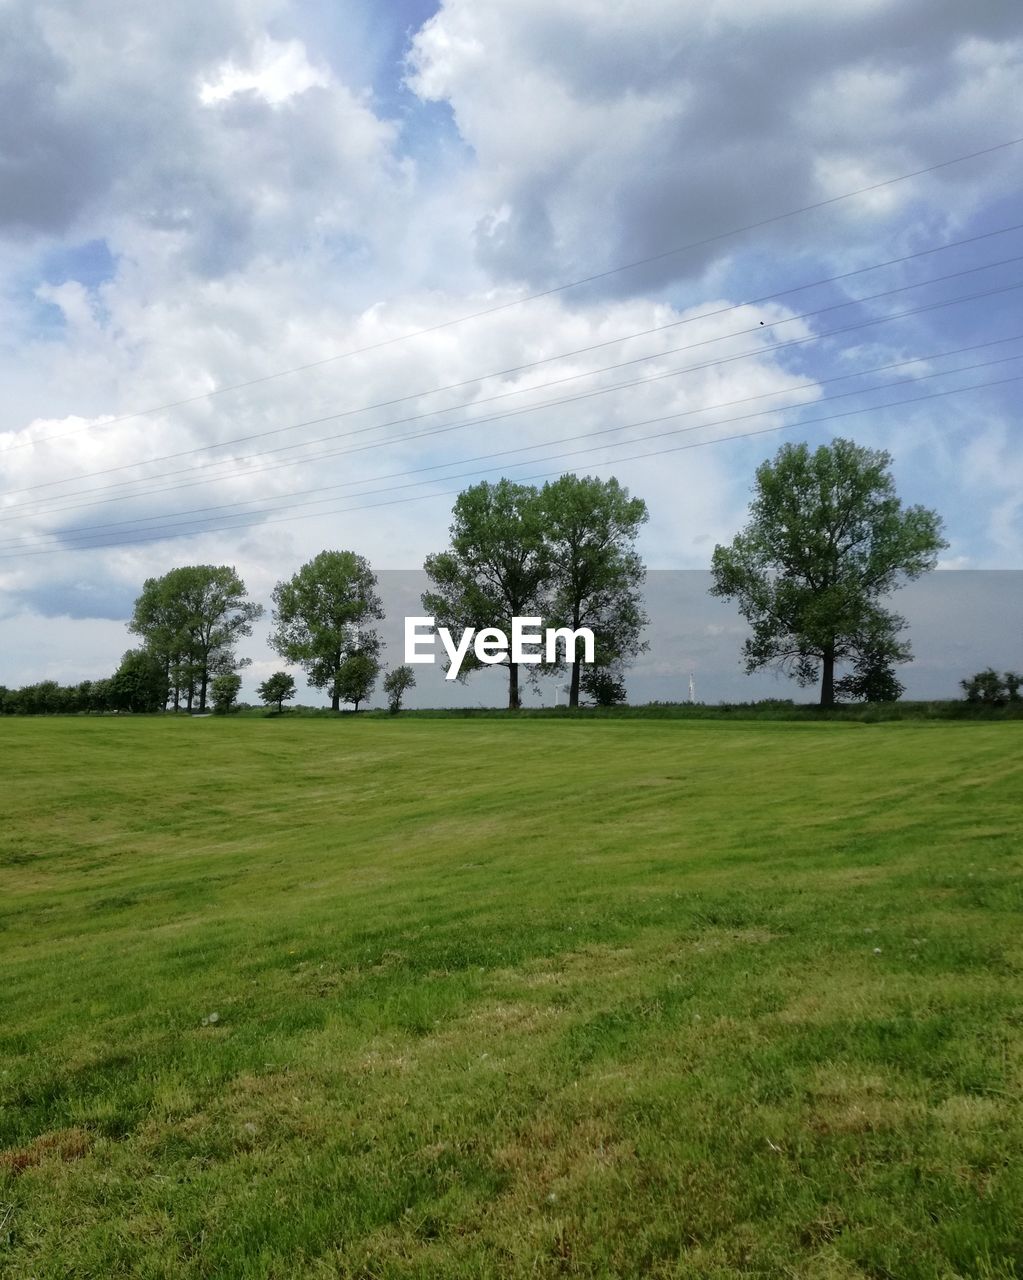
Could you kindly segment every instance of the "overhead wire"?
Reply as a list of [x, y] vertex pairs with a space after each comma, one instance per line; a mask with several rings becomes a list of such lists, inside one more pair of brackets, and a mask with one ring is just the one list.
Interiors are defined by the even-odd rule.
[[[1023, 229], [1023, 222], [936, 245], [841, 273], [808, 281], [740, 302], [688, 315], [666, 323], [627, 333], [602, 341], [501, 369], [488, 371], [451, 383], [423, 389], [386, 400], [353, 406], [324, 417], [213, 442], [196, 448], [140, 461], [139, 466], [216, 448], [221, 448], [299, 429], [322, 422], [394, 406], [431, 395], [440, 394], [496, 378], [509, 376], [558, 361], [586, 354], [622, 343], [762, 304], [806, 290], [840, 282], [862, 275], [989, 239]], [[76, 436], [87, 430], [93, 433], [114, 427], [128, 419], [121, 417], [95, 423], [73, 431], [35, 438], [12, 445], [0, 451], [0, 456]]]
[[[207, 475], [201, 480], [178, 486], [163, 486], [154, 492], [232, 479], [240, 464], [341, 439], [347, 439], [396, 426], [541, 390], [707, 346], [734, 338], [757, 334], [848, 307], [861, 305], [901, 293], [1023, 260], [1023, 254], [1006, 258], [853, 299], [848, 299], [806, 312], [653, 353], [524, 388], [518, 388], [441, 409], [430, 410], [345, 432], [332, 433], [305, 441], [228, 459], [213, 459], [203, 464], [64, 493], [58, 493], [6, 507], [3, 512], [17, 512], [40, 503], [58, 503], [70, 498], [123, 489], [219, 466], [230, 466], [230, 471]], [[645, 378], [611, 385], [563, 399], [546, 401], [429, 432], [414, 433], [373, 442], [351, 452], [387, 447], [405, 440], [494, 421], [603, 395], [634, 386], [655, 382], [708, 366], [688, 366]], [[852, 325], [724, 358], [721, 362], [771, 353], [810, 342], [821, 341], [840, 334], [945, 307], [992, 296], [1021, 287], [1019, 282], [992, 289], [928, 303]], [[200, 446], [194, 449], [137, 463], [129, 463], [4, 491], [0, 497], [10, 497], [33, 493], [62, 484], [91, 479], [207, 451], [210, 446]], [[284, 460], [279, 466], [300, 465], [338, 455], [337, 451]], [[259, 471], [277, 469], [270, 467], [237, 471], [238, 478], [246, 478]], [[308, 426], [331, 420], [332, 415], [298, 424]]]
[[[510, 449], [316, 487], [308, 490], [258, 497], [197, 508], [61, 529], [58, 535], [63, 539], [76, 536], [96, 536], [99, 531], [168, 521], [164, 527], [194, 522], [180, 518], [267, 502], [281, 502], [287, 507], [323, 504], [333, 499], [321, 498], [309, 503], [295, 502], [296, 498], [413, 475], [534, 451], [565, 443], [623, 432], [653, 424], [816, 388], [822, 386], [1023, 340], [1022, 333], [944, 351], [917, 355], [868, 369], [863, 369], [713, 404], [699, 406], [638, 421], [538, 442]], [[860, 387], [811, 403], [821, 403], [889, 388], [907, 382], [919, 382], [1023, 358], [1021, 353], [952, 369], [944, 369], [871, 387]], [[806, 407], [802, 402], [762, 411], [772, 413]], [[0, 542], [0, 549], [23, 544], [23, 539]], [[697, 430], [710, 424], [699, 424], [686, 430]], [[608, 446], [613, 447], [634, 442], [620, 441]], [[284, 508], [267, 506], [266, 513]], [[533, 460], [529, 460], [516, 465], [530, 465]], [[355, 499], [367, 495], [354, 494]]]
[[[366, 505], [349, 506], [325, 512], [316, 512], [250, 521], [246, 524], [221, 525], [215, 528], [210, 526], [172, 533], [163, 530], [121, 541], [96, 544], [83, 543], [71, 545], [63, 544], [53, 547], [33, 550], [0, 552], [0, 560], [83, 550], [99, 550], [132, 546], [147, 542], [171, 540], [175, 538], [201, 536], [209, 533], [228, 532], [338, 514], [344, 514], [430, 498], [456, 496], [459, 490], [423, 494]], [[592, 466], [617, 465], [623, 463], [753, 437], [778, 431], [844, 419], [869, 412], [877, 412], [890, 408], [921, 403], [953, 395], [1005, 385], [1023, 380], [1023, 373], [1010, 377], [958, 387], [845, 411], [841, 413], [801, 419], [797, 422], [780, 424], [750, 432], [744, 432], [685, 445], [644, 452], [587, 464]], [[777, 408], [703, 424], [682, 431], [710, 428], [779, 412]], [[474, 477], [505, 469], [503, 464], [496, 467], [484, 468], [441, 478], [440, 482]], [[590, 447], [530, 460], [539, 464], [597, 451]], [[518, 478], [519, 483], [543, 479], [559, 473], [555, 470]], [[600, 449], [627, 447], [639, 441], [624, 441], [617, 444], [599, 446]], [[972, 368], [1005, 362], [994, 361], [944, 372], [966, 372]], [[418, 487], [418, 485], [392, 487], [377, 493], [392, 492], [399, 488]], [[677, 431], [649, 437], [651, 439], [682, 433]], [[843, 398], [836, 395], [815, 403], [825, 403], [829, 400]], [[358, 498], [377, 495], [370, 493], [352, 496]], [[275, 516], [280, 507], [270, 513]]]
[[771, 215], [748, 224], [721, 232], [598, 272], [514, 299], [369, 344], [299, 365], [161, 404], [125, 413], [103, 424], [108, 426], [191, 404], [378, 350], [492, 315], [657, 262], [769, 226], [959, 164], [1003, 151], [1022, 144], [1023, 137], [1016, 137], [867, 185], [790, 210]]

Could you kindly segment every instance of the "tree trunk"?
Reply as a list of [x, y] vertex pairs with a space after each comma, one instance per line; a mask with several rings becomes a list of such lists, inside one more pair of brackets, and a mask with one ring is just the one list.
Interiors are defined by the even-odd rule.
[[207, 693], [209, 678], [208, 668], [204, 666], [202, 674], [200, 689], [199, 710], [201, 712], [205, 711], [206, 707]]
[[577, 708], [579, 704], [580, 682], [580, 664], [577, 659], [571, 665], [571, 672], [569, 694], [569, 707]]
[[340, 699], [339, 694], [336, 690], [332, 693], [331, 706], [331, 710], [338, 713], [340, 709]]
[[834, 707], [834, 678], [835, 656], [834, 644], [825, 645], [823, 653], [821, 693], [820, 698], [820, 707], [825, 708]]
[[508, 705], [509, 709], [515, 710], [520, 709], [519, 679], [518, 664], [514, 662], [509, 662], [509, 700]]

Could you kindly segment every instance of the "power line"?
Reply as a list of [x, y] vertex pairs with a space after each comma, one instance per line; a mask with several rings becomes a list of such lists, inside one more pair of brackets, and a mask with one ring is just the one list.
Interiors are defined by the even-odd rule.
[[[289, 459], [246, 471], [205, 477], [190, 482], [127, 494], [119, 494], [88, 502], [40, 507], [36, 501], [6, 508], [7, 514], [0, 519], [18, 519], [29, 508], [29, 514], [46, 515], [108, 504], [115, 501], [132, 501], [150, 494], [175, 492], [182, 489], [200, 487], [226, 480], [231, 481], [316, 461], [370, 451], [392, 444], [406, 443], [437, 435], [505, 420], [539, 410], [577, 402], [619, 390], [648, 385], [691, 372], [719, 367], [763, 354], [763, 347], [635, 380], [559, 399], [407, 434], [387, 441], [373, 442], [295, 459]], [[822, 335], [812, 335], [775, 346], [771, 350], [777, 352], [951, 305], [1020, 289], [1023, 282], [939, 303], [933, 303], [836, 329]], [[81, 491], [90, 494], [159, 478], [147, 478]], [[66, 494], [40, 500], [54, 504], [75, 494]], [[191, 473], [195, 469], [185, 467], [184, 473]]]
[[1023, 137], [1019, 137], [961, 155], [797, 208], [769, 216], [763, 219], [595, 273], [541, 291], [370, 344], [307, 363], [162, 404], [122, 414], [102, 425], [108, 426], [184, 406], [354, 357], [492, 315], [660, 261], [811, 212], [974, 159], [997, 153], [1023, 143]]
[[[291, 506], [310, 506], [310, 503], [293, 503], [290, 499], [307, 497], [315, 493], [332, 493], [338, 489], [348, 489], [353, 485], [374, 484], [379, 480], [391, 480], [401, 476], [420, 475], [427, 471], [439, 471], [449, 467], [464, 466], [470, 462], [486, 461], [490, 458], [507, 457], [514, 453], [525, 453], [577, 440], [592, 439], [600, 435], [611, 435], [660, 422], [664, 422], [743, 404], [811, 389], [883, 372], [925, 362], [964, 354], [1023, 340], [1023, 332], [964, 347], [956, 347], [948, 351], [929, 352], [925, 355], [913, 356], [869, 369], [862, 369], [828, 378], [820, 378], [752, 396], [747, 396], [670, 413], [595, 431], [586, 431], [519, 447], [446, 462], [436, 462], [424, 467], [412, 467], [405, 471], [390, 471], [380, 475], [363, 477], [359, 480], [345, 480], [338, 484], [320, 485], [313, 489], [303, 489], [287, 494], [270, 494], [265, 497], [241, 499], [237, 502], [220, 503], [207, 507], [192, 507], [189, 511], [167, 512], [154, 516], [135, 516], [99, 525], [82, 525], [82, 535], [95, 534], [96, 530], [111, 529], [126, 525], [142, 525], [179, 516], [189, 516], [211, 511], [225, 511], [233, 507], [249, 507], [258, 502], [288, 501]], [[901, 381], [922, 381], [1014, 360], [1019, 360], [1020, 356], [1005, 356], [977, 365], [969, 365], [959, 369], [943, 369]], [[899, 384], [887, 383], [877, 387], [860, 387], [840, 394], [844, 396], [857, 396]], [[41, 515], [59, 515], [77, 508], [69, 507], [57, 507]], [[79, 530], [63, 529], [60, 535], [62, 539], [75, 534]], [[77, 507], [106, 506], [102, 502], [92, 503], [79, 503]], [[20, 545], [18, 540], [0, 543], [0, 548]], [[804, 406], [783, 406], [768, 412], [781, 412], [788, 408], [800, 408]], [[329, 502], [330, 498], [320, 498], [318, 502]], [[836, 395], [826, 399], [840, 399]], [[363, 497], [360, 493], [352, 497]], [[265, 508], [271, 511], [278, 508]]]
[[[1023, 222], [951, 241], [845, 272], [796, 285], [738, 303], [702, 312], [673, 321], [532, 361], [389, 399], [352, 407], [323, 418], [233, 438], [179, 453], [148, 460], [155, 461], [263, 438], [333, 419], [390, 407], [428, 396], [455, 390], [494, 378], [516, 374], [560, 360], [589, 353], [611, 346], [767, 302], [812, 288], [840, 282], [871, 272], [1011, 233], [1023, 228]], [[140, 414], [133, 414], [69, 431], [19, 443], [0, 450], [2, 455], [77, 436], [87, 431], [93, 433], [113, 427]], [[153, 413], [161, 411], [155, 409], [142, 412]]]
[[[846, 411], [736, 434], [730, 436], [654, 450], [589, 464], [593, 466], [614, 465], [753, 437], [778, 431], [845, 419], [865, 413], [938, 399], [953, 395], [1005, 385], [1023, 380], [1022, 374], [1002, 379], [978, 383]], [[0, 554], [0, 560], [84, 550], [101, 550], [150, 542], [258, 527], [332, 515], [340, 515], [439, 497], [457, 496], [458, 490], [404, 497], [366, 505], [337, 508], [331, 511], [285, 516], [278, 519], [256, 520], [248, 523], [199, 528], [176, 534], [157, 532], [128, 541], [53, 547], [40, 550]], [[560, 469], [519, 477], [519, 484], [544, 479], [560, 474]], [[504, 469], [498, 466], [443, 479], [468, 478]], [[713, 426], [763, 415], [753, 414], [704, 425]], [[534, 460], [539, 463], [552, 461], [558, 457], [573, 456], [569, 453]], [[593, 450], [580, 449], [573, 453], [587, 453]]]
[[[101, 531], [127, 526], [139, 526], [156, 521], [167, 521], [166, 527], [199, 522], [180, 518], [268, 501], [282, 501], [284, 506], [265, 508], [263, 512], [238, 512], [239, 516], [270, 513], [294, 507], [319, 505], [332, 499], [322, 498], [307, 502], [293, 502], [293, 498], [429, 472], [529, 452], [583, 439], [591, 440], [598, 436], [615, 434], [641, 427], [779, 396], [955, 355], [1023, 340], [1021, 334], [942, 352], [923, 354], [880, 366], [722, 402], [655, 417], [594, 432], [585, 432], [506, 450], [325, 486], [286, 495], [273, 495], [195, 509], [60, 530], [60, 538], [99, 536]], [[1004, 363], [1023, 358], [1022, 353], [867, 387], [861, 387], [823, 398], [816, 404], [890, 388], [905, 383], [916, 383]], [[725, 421], [729, 422], [804, 407], [800, 404], [780, 406]], [[639, 439], [652, 439], [699, 430], [719, 423], [702, 423], [692, 426]], [[23, 540], [0, 542], [0, 550], [23, 545]], [[639, 442], [634, 440], [608, 443], [607, 447], [616, 448]], [[529, 459], [511, 466], [521, 466], [548, 459]], [[376, 493], [415, 486], [404, 485], [371, 492]], [[353, 498], [361, 498], [372, 494], [353, 494]], [[438, 477], [442, 482], [453, 477]]]
[[[707, 346], [733, 338], [775, 329], [783, 325], [815, 317], [851, 306], [861, 305], [897, 294], [1019, 261], [1023, 255], [1015, 256], [857, 298], [851, 299], [768, 323], [758, 325], [640, 357], [523, 388], [501, 393], [442, 409], [432, 410], [344, 432], [336, 433], [232, 459], [214, 459], [202, 465], [203, 469], [225, 464], [235, 469], [239, 464], [339, 439], [345, 439], [403, 424], [528, 393], [571, 382]], [[959, 303], [996, 295], [1022, 286], [1015, 284], [952, 299], [925, 304], [898, 313], [804, 338], [743, 354], [741, 358], [778, 351], [808, 342], [817, 341], [872, 324], [882, 323]], [[680, 370], [601, 388], [572, 397], [530, 405], [503, 413], [438, 430], [454, 430], [521, 414], [610, 393], [616, 390], [660, 380], [707, 366], [694, 366]], [[192, 449], [151, 459], [141, 463], [127, 463], [6, 491], [0, 496], [9, 497], [33, 493], [60, 485], [98, 477], [208, 451], [212, 446], [201, 446]], [[192, 474], [200, 468], [192, 466], [134, 479], [42, 498], [42, 502], [58, 502], [64, 499], [143, 484], [184, 474]], [[360, 449], [379, 448], [423, 435], [439, 433], [431, 431], [370, 443]], [[289, 460], [281, 465], [298, 465], [337, 454], [328, 453]], [[334, 414], [300, 423], [295, 426], [308, 426], [332, 420]], [[205, 483], [232, 477], [230, 472], [226, 475], [215, 475], [197, 483]], [[32, 503], [21, 503], [7, 510], [18, 511]], [[726, 357], [722, 362], [741, 357]]]

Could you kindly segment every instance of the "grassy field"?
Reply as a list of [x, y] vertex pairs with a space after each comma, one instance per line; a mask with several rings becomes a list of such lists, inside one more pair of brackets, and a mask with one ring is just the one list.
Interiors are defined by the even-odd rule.
[[0, 846], [0, 1276], [29, 1277], [483, 1277], [1023, 1277], [1023, 1005], [1019, 978], [1023, 952], [1023, 724], [744, 724], [655, 721], [365, 720], [44, 718], [0, 721], [4, 812]]

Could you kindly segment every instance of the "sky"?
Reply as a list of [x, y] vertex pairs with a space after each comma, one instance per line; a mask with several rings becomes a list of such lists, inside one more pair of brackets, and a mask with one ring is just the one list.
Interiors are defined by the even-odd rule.
[[[184, 563], [233, 564], [268, 613], [273, 586], [326, 547], [356, 550], [381, 571], [412, 571], [446, 543], [453, 496], [476, 480], [616, 474], [651, 510], [639, 547], [651, 570], [706, 570], [712, 550], [742, 527], [755, 468], [786, 440], [821, 444], [839, 435], [888, 451], [901, 497], [940, 511], [949, 543], [942, 570], [1023, 569], [1023, 466], [1018, 408], [1023, 367], [1023, 11], [1015, 0], [853, 0], [825, 7], [814, 0], [643, 0], [399, 0], [180, 0], [175, 6], [0, 0], [0, 684], [109, 675], [131, 641], [124, 624], [144, 580]], [[915, 686], [955, 691], [962, 664], [1019, 652], [1018, 574], [972, 573], [934, 598], [988, 589], [983, 608], [903, 609], [926, 640]], [[722, 698], [762, 689], [738, 676], [738, 632], [692, 605], [692, 639], [670, 661], [700, 666]], [[268, 615], [247, 645], [246, 693], [282, 663], [267, 646]], [[960, 637], [932, 653], [930, 638]]]

